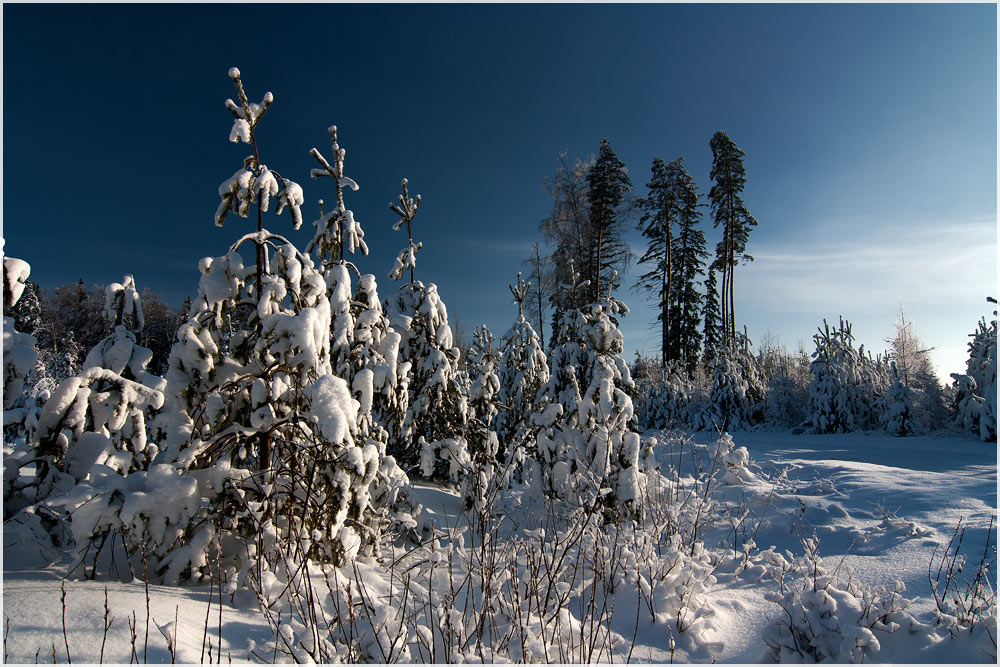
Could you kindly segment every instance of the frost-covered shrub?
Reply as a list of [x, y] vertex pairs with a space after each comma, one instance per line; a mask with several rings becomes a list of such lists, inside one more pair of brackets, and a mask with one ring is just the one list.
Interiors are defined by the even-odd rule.
[[640, 436], [635, 431], [634, 411], [630, 394], [634, 388], [627, 363], [622, 357], [622, 336], [614, 318], [628, 308], [611, 297], [595, 303], [568, 310], [562, 317], [555, 335], [556, 344], [550, 358], [550, 379], [539, 391], [532, 421], [540, 429], [536, 438], [537, 456], [544, 472], [544, 488], [549, 495], [576, 503], [590, 504], [596, 497], [609, 512], [619, 512], [628, 517], [642, 517], [641, 497], [646, 483], [646, 474], [640, 461]]
[[779, 591], [766, 594], [768, 598], [782, 607], [782, 612], [774, 617], [764, 631], [763, 639], [769, 650], [769, 657], [776, 662], [818, 662], [851, 663], [878, 661], [881, 645], [891, 633], [902, 630], [908, 635], [916, 631], [919, 625], [907, 610], [913, 601], [903, 596], [905, 589], [900, 581], [892, 587], [863, 587], [851, 581], [841, 582], [834, 573], [826, 569], [818, 553], [818, 541], [814, 538], [803, 540], [804, 555], [788, 561], [778, 553], [766, 552], [772, 560], [771, 573], [779, 587]]
[[984, 317], [979, 323], [976, 331], [970, 334], [969, 355], [965, 374], [952, 374], [956, 391], [952, 409], [955, 415], [955, 422], [966, 430], [977, 435], [982, 441], [997, 440], [996, 420], [997, 400], [997, 320], [993, 319], [988, 326]]

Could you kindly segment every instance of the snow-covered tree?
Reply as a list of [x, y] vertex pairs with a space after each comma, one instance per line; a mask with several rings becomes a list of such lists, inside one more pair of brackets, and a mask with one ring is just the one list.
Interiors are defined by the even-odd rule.
[[325, 262], [343, 262], [345, 251], [352, 254], [358, 250], [364, 255], [368, 254], [367, 245], [364, 241], [364, 233], [359, 222], [355, 220], [353, 211], [346, 208], [344, 198], [344, 186], [356, 192], [360, 186], [351, 178], [344, 175], [344, 167], [346, 150], [339, 145], [337, 137], [337, 129], [335, 125], [328, 128], [332, 146], [332, 165], [315, 146], [310, 150], [310, 154], [320, 166], [311, 170], [311, 178], [330, 178], [335, 185], [336, 205], [329, 213], [323, 215], [321, 199], [321, 217], [313, 223], [316, 233], [313, 239], [306, 247], [306, 253], [314, 251]]
[[[984, 441], [997, 440], [996, 418], [997, 404], [997, 329], [996, 310], [993, 318], [988, 325], [985, 318], [981, 319], [968, 344], [969, 356], [965, 374], [951, 374], [956, 390], [953, 406], [956, 422], [966, 430], [975, 434]], [[994, 299], [989, 299], [993, 303], [997, 303]]]
[[907, 320], [901, 304], [898, 319], [895, 324], [896, 335], [886, 340], [891, 346], [891, 358], [897, 370], [895, 377], [911, 390], [914, 410], [915, 428], [924, 432], [939, 428], [945, 424], [947, 413], [941, 385], [935, 373], [928, 353], [934, 349], [925, 346], [913, 330], [913, 322]]
[[35, 348], [36, 339], [30, 334], [17, 332], [14, 318], [6, 315], [15, 305], [23, 293], [30, 270], [28, 263], [20, 259], [4, 256], [3, 261], [4, 277], [3, 281], [4, 301], [3, 336], [3, 407], [5, 411], [18, 405], [23, 399], [24, 381], [38, 357]]
[[890, 385], [885, 396], [885, 429], [891, 435], [902, 437], [917, 434], [916, 417], [914, 403], [914, 392], [904, 383], [902, 374], [898, 370], [896, 364], [892, 361], [891, 366], [894, 379]]
[[[384, 461], [376, 440], [359, 429], [359, 404], [346, 380], [334, 374], [331, 356], [331, 302], [323, 274], [285, 238], [261, 228], [261, 214], [268, 209], [268, 197], [279, 194], [278, 214], [287, 205], [297, 228], [302, 195], [299, 186], [274, 174], [261, 162], [252, 130], [274, 97], [269, 92], [260, 106], [247, 103], [237, 69], [230, 71], [243, 106], [226, 101], [236, 118], [231, 139], [251, 142], [255, 152], [236, 175], [219, 189], [223, 202], [216, 220], [220, 224], [230, 210], [246, 217], [251, 203], [257, 203], [258, 231], [238, 239], [224, 256], [202, 259], [198, 296], [169, 356], [167, 407], [157, 426], [168, 442], [157, 462], [169, 463], [199, 485], [197, 493], [208, 499], [193, 518], [181, 524], [170, 539], [156, 542], [156, 568], [169, 581], [186, 575], [195, 579], [206, 573], [208, 548], [217, 549], [227, 578], [236, 585], [267, 570], [280, 579], [293, 576], [283, 568], [289, 554], [296, 562], [343, 563], [359, 552], [371, 552], [377, 542], [381, 522], [371, 489]], [[251, 242], [257, 250], [256, 266], [244, 266], [240, 249]]]
[[683, 364], [678, 361], [672, 361], [663, 370], [660, 380], [650, 383], [646, 389], [644, 410], [639, 424], [645, 428], [664, 429], [685, 427], [692, 419], [691, 413], [697, 391]]
[[765, 389], [756, 359], [749, 351], [748, 341], [744, 340], [734, 348], [720, 347], [710, 362], [709, 370], [712, 376], [712, 382], [707, 401], [693, 421], [698, 430], [714, 430], [722, 432], [733, 430], [746, 430], [759, 422], [764, 409]]
[[853, 347], [854, 339], [850, 323], [841, 318], [838, 329], [832, 330], [824, 319], [824, 327], [813, 336], [816, 347], [810, 367], [812, 378], [809, 391], [810, 405], [808, 421], [814, 433], [839, 433], [873, 429], [876, 425], [880, 411], [877, 402], [887, 386], [884, 362], [880, 359], [872, 359]]
[[121, 283], [112, 283], [106, 287], [104, 317], [114, 329], [87, 354], [81, 373], [63, 380], [44, 404], [35, 431], [37, 498], [48, 495], [47, 505], [67, 511], [78, 559], [82, 560], [95, 545], [95, 561], [109, 535], [117, 531], [134, 547], [141, 548], [141, 537], [131, 532], [121, 515], [129, 492], [150, 492], [141, 480], [159, 451], [158, 444], [147, 437], [147, 423], [163, 403], [164, 380], [146, 371], [153, 352], [137, 344], [135, 334], [143, 328], [142, 302], [131, 275], [126, 275]]
[[791, 428], [799, 426], [806, 420], [809, 403], [809, 357], [801, 343], [796, 354], [789, 354], [786, 350], [769, 349], [761, 350], [759, 357], [766, 383], [766, 402], [764, 419], [769, 425]]
[[467, 472], [470, 459], [465, 433], [468, 421], [468, 400], [459, 369], [460, 349], [455, 346], [446, 308], [434, 283], [425, 284], [414, 279], [416, 253], [422, 244], [413, 242], [412, 225], [420, 200], [408, 197], [408, 182], [404, 179], [398, 205], [390, 203], [390, 207], [401, 219], [394, 224], [395, 231], [407, 226], [408, 246], [400, 253], [390, 274], [390, 279], [399, 280], [408, 269], [412, 281], [403, 285], [389, 300], [387, 312], [391, 326], [400, 334], [399, 359], [410, 366], [408, 405], [400, 431], [391, 434], [389, 450], [406, 470], [418, 465], [423, 476], [456, 481]]
[[500, 408], [499, 402], [500, 382], [497, 372], [500, 361], [500, 353], [493, 335], [485, 325], [481, 325], [473, 334], [473, 341], [467, 357], [469, 421], [467, 432], [470, 455], [473, 459], [491, 464], [496, 461], [499, 447], [497, 435], [493, 425]]
[[35, 457], [30, 443], [38, 416], [38, 406], [33, 397], [24, 396], [25, 380], [36, 361], [35, 338], [29, 334], [20, 332], [16, 329], [13, 309], [24, 292], [31, 266], [23, 260], [4, 256], [3, 261], [4, 316], [3, 321], [3, 362], [4, 504], [4, 519], [36, 499], [32, 488], [35, 483], [33, 479], [22, 477], [22, 469], [30, 466]]
[[499, 396], [500, 409], [496, 422], [500, 443], [500, 458], [505, 461], [509, 459], [519, 466], [524, 460], [527, 446], [534, 450], [534, 442], [527, 442], [531, 416], [538, 391], [549, 380], [549, 368], [542, 344], [532, 325], [524, 318], [523, 305], [532, 285], [523, 281], [519, 272], [517, 287], [509, 286], [518, 307], [518, 319], [502, 338], [499, 377]]
[[[536, 439], [537, 454], [543, 473], [545, 491], [550, 495], [576, 503], [600, 502], [608, 512], [635, 518], [643, 515], [640, 500], [646, 481], [646, 474], [640, 461], [641, 437], [634, 431], [635, 419], [631, 396], [634, 386], [627, 363], [621, 356], [623, 337], [615, 322], [617, 315], [627, 313], [627, 306], [606, 294], [600, 301], [572, 308], [565, 313], [555, 334], [556, 346], [550, 356], [550, 379], [539, 391], [532, 421], [540, 429]], [[581, 296], [589, 291], [589, 285], [576, 274], [576, 282], [570, 285], [571, 303], [578, 303]], [[608, 276], [609, 291], [616, 280]]]

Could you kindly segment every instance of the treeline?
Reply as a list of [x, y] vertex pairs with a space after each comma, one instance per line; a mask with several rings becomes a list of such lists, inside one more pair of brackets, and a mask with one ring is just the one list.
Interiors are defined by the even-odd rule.
[[637, 384], [637, 412], [642, 427], [726, 431], [762, 426], [817, 433], [882, 432], [897, 436], [912, 436], [958, 427], [986, 441], [996, 439], [996, 357], [997, 321], [982, 319], [970, 337], [966, 374], [952, 374], [952, 385], [942, 386], [933, 369], [927, 349], [913, 331], [913, 325], [901, 311], [887, 351], [876, 355], [856, 345], [852, 325], [842, 318], [835, 327], [824, 321], [813, 338], [814, 347], [810, 354], [801, 346], [793, 353], [768, 340], [754, 352], [745, 336], [736, 348], [722, 347], [707, 365], [695, 367], [693, 373], [676, 361], [662, 366], [654, 359], [638, 355], [631, 368]]

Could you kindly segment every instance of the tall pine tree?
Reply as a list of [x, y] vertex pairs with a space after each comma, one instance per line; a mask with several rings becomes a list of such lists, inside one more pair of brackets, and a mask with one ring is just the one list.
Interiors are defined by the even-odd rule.
[[747, 261], [754, 260], [745, 251], [750, 229], [757, 225], [757, 220], [752, 216], [742, 200], [741, 194], [745, 186], [746, 176], [742, 159], [745, 154], [723, 131], [715, 132], [710, 144], [713, 154], [713, 164], [710, 176], [714, 183], [709, 193], [709, 197], [716, 227], [722, 226], [723, 238], [718, 244], [713, 268], [722, 272], [721, 305], [724, 343], [730, 346], [735, 345], [736, 335], [734, 300], [734, 270], [740, 260]]
[[665, 368], [668, 361], [676, 359], [676, 351], [670, 329], [672, 321], [670, 314], [673, 269], [672, 262], [672, 226], [677, 220], [677, 201], [666, 165], [661, 158], [653, 158], [651, 179], [647, 186], [649, 192], [648, 196], [639, 200], [639, 207], [644, 211], [639, 223], [639, 229], [647, 242], [647, 248], [638, 263], [649, 265], [651, 269], [639, 277], [636, 286], [654, 296], [658, 310], [657, 319], [660, 324], [661, 367]]
[[703, 272], [704, 235], [694, 227], [700, 217], [697, 192], [693, 180], [684, 168], [682, 157], [666, 165], [658, 157], [653, 161], [651, 181], [647, 185], [650, 194], [638, 202], [644, 213], [638, 226], [648, 243], [646, 252], [638, 263], [651, 265], [651, 269], [640, 277], [637, 286], [655, 295], [659, 311], [657, 319], [661, 324], [661, 364], [664, 368], [669, 361], [683, 360], [690, 369], [697, 362], [701, 341], [699, 322], [701, 294], [693, 287], [697, 276]]
[[704, 232], [698, 227], [701, 217], [698, 195], [693, 179], [683, 167], [682, 158], [676, 160], [676, 187], [680, 204], [677, 235], [673, 238], [672, 263], [674, 275], [671, 280], [671, 318], [679, 359], [691, 373], [699, 361], [702, 341], [701, 326], [701, 306], [703, 298], [696, 285], [699, 276], [704, 275], [704, 266], [707, 255]]
[[590, 281], [590, 298], [596, 302], [602, 294], [609, 294], [617, 287], [616, 274], [620, 276], [630, 259], [630, 250], [623, 237], [624, 220], [619, 214], [619, 209], [632, 185], [623, 162], [617, 156], [606, 137], [601, 143], [597, 160], [587, 173], [588, 199], [590, 204], [589, 229], [589, 264], [583, 278]]

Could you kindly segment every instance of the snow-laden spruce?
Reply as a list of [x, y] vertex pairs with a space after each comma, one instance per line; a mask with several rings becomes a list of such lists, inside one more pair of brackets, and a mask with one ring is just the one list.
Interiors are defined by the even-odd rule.
[[408, 405], [400, 431], [391, 434], [389, 450], [406, 470], [417, 468], [422, 476], [457, 482], [469, 472], [471, 460], [466, 433], [469, 417], [468, 395], [459, 370], [460, 349], [455, 346], [446, 308], [434, 283], [425, 284], [414, 279], [415, 255], [421, 244], [413, 245], [412, 224], [420, 202], [419, 194], [415, 199], [409, 197], [407, 180], [403, 179], [399, 205], [390, 204], [390, 208], [401, 218], [393, 227], [398, 231], [405, 223], [409, 241], [390, 275], [393, 280], [401, 279], [404, 269], [409, 269], [411, 282], [404, 284], [388, 300], [387, 312], [392, 328], [400, 334], [399, 362], [409, 364]]
[[749, 351], [749, 343], [744, 339], [734, 347], [721, 346], [710, 360], [710, 369], [713, 379], [707, 402], [695, 417], [693, 423], [696, 429], [724, 432], [731, 430], [746, 430], [757, 423], [764, 408], [765, 390], [756, 359]]
[[686, 426], [697, 417], [697, 413], [692, 416], [692, 408], [697, 402], [697, 390], [682, 362], [672, 361], [660, 369], [659, 378], [645, 383], [644, 408], [639, 422], [644, 428], [653, 429], [682, 428]]
[[841, 318], [837, 329], [831, 330], [827, 321], [814, 337], [816, 347], [810, 367], [810, 405], [808, 423], [814, 433], [840, 433], [873, 429], [877, 426], [882, 409], [882, 398], [889, 385], [886, 364], [880, 357], [875, 359], [864, 355], [863, 348], [856, 350], [853, 346], [854, 339], [850, 323]]
[[[358, 183], [344, 175], [345, 149], [338, 144], [336, 125], [327, 129], [331, 137], [333, 161], [331, 165], [315, 147], [309, 152], [321, 166], [312, 170], [312, 178], [330, 178], [335, 186], [337, 205], [329, 214], [323, 215], [320, 199], [321, 217], [313, 223], [317, 231], [306, 250], [314, 252], [322, 268], [330, 305], [330, 355], [333, 374], [345, 380], [358, 406], [356, 421], [359, 437], [378, 446], [381, 462], [371, 490], [375, 505], [387, 512], [409, 497], [409, 481], [393, 457], [385, 455], [390, 433], [400, 431], [406, 409], [409, 365], [398, 361], [401, 336], [392, 329], [380, 303], [375, 277], [370, 274], [361, 275], [356, 266], [345, 258], [347, 254], [369, 254], [362, 227], [344, 203], [344, 188], [359, 190]], [[358, 276], [358, 284], [352, 295], [352, 272]]]
[[[16, 331], [13, 317], [3, 317], [3, 407], [5, 411], [16, 406], [23, 400], [22, 393], [25, 379], [38, 358], [34, 347], [36, 343], [34, 336]], [[30, 271], [30, 265], [23, 260], [5, 256], [3, 260], [4, 280], [3, 284], [4, 294], [4, 311], [13, 307], [21, 297]]]
[[[271, 580], [290, 583], [297, 562], [342, 563], [376, 548], [385, 516], [373, 502], [373, 484], [381, 471], [391, 476], [377, 441], [358, 427], [361, 402], [354, 397], [347, 380], [334, 374], [331, 355], [331, 301], [341, 306], [349, 299], [339, 292], [331, 300], [324, 277], [309, 258], [282, 237], [262, 228], [259, 215], [268, 207], [263, 196], [258, 199], [258, 230], [236, 241], [225, 256], [202, 259], [198, 296], [170, 354], [167, 376], [167, 408], [156, 426], [168, 442], [158, 461], [170, 465], [197, 484], [196, 495], [206, 499], [194, 517], [175, 516], [165, 541], [154, 541], [156, 571], [168, 581], [206, 576], [210, 562], [219, 563], [229, 586], [245, 585], [249, 576], [258, 590]], [[237, 72], [233, 78], [244, 104], [241, 118], [248, 121], [258, 178], [264, 178], [252, 130], [263, 111], [247, 104]], [[256, 264], [245, 267], [239, 250], [252, 242], [256, 249]], [[349, 280], [337, 287], [349, 293]]]
[[956, 422], [966, 430], [977, 435], [982, 441], [997, 440], [996, 416], [997, 404], [997, 322], [994, 310], [994, 319], [987, 325], [985, 317], [981, 319], [968, 344], [969, 355], [965, 374], [951, 374], [956, 391], [953, 406]]
[[[578, 504], [590, 504], [597, 499], [611, 513], [619, 512], [628, 518], [641, 517], [643, 512], [641, 500], [646, 484], [645, 456], [640, 456], [643, 445], [635, 427], [634, 410], [630, 394], [634, 386], [627, 363], [621, 356], [623, 341], [616, 317], [629, 312], [624, 303], [605, 295], [600, 301], [572, 308], [564, 314], [555, 333], [555, 345], [550, 358], [550, 378], [538, 393], [533, 423], [540, 428], [536, 441], [538, 462], [542, 468], [544, 493]], [[570, 286], [574, 303], [589, 284], [585, 282]]]
[[34, 432], [38, 497], [47, 496], [46, 505], [66, 513], [79, 563], [95, 548], [92, 572], [97, 570], [97, 559], [106, 541], [115, 544], [115, 534], [134, 553], [140, 553], [145, 537], [142, 521], [130, 499], [133, 493], [147, 494], [155, 491], [147, 485], [146, 473], [159, 450], [158, 444], [147, 437], [147, 423], [163, 405], [165, 380], [146, 371], [153, 352], [137, 344], [136, 335], [143, 326], [142, 305], [131, 275], [126, 275], [121, 283], [112, 283], [106, 287], [104, 317], [114, 330], [88, 353], [81, 374], [62, 380], [45, 403]]
[[499, 398], [500, 409], [495, 421], [500, 444], [499, 459], [504, 462], [510, 461], [515, 471], [519, 471], [524, 462], [528, 447], [534, 453], [534, 442], [529, 435], [531, 428], [530, 419], [538, 392], [549, 379], [549, 370], [547, 359], [537, 334], [532, 326], [524, 317], [523, 306], [530, 284], [523, 281], [519, 272], [517, 287], [509, 286], [518, 307], [518, 317], [515, 323], [501, 338], [501, 356], [499, 368]]
[[902, 437], [916, 434], [917, 430], [914, 405], [914, 391], [904, 384], [896, 369], [896, 365], [893, 361], [890, 367], [894, 378], [885, 395], [885, 429], [889, 434]]

